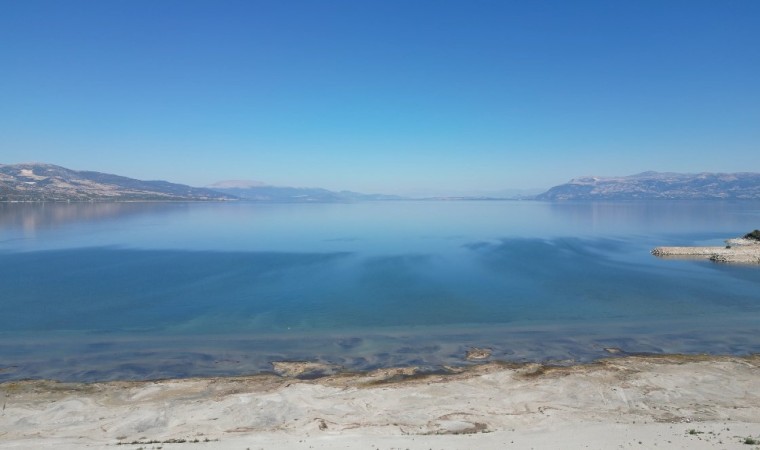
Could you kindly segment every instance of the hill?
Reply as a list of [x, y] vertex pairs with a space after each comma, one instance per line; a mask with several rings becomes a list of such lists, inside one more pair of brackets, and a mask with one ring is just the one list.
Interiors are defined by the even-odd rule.
[[536, 197], [536, 199], [556, 201], [569, 200], [621, 200], [654, 199], [760, 199], [760, 173], [708, 173], [690, 174], [645, 172], [639, 174], [621, 177], [583, 177], [574, 179], [567, 183], [552, 188]]
[[111, 174], [89, 171], [77, 171], [50, 164], [36, 163], [0, 165], [0, 201], [208, 201], [231, 200], [235, 197], [208, 189], [194, 187], [162, 181], [144, 181]]

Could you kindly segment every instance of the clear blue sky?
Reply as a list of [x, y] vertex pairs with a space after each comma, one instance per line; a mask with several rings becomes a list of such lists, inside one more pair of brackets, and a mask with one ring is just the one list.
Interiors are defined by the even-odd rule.
[[579, 175], [623, 175], [646, 171], [760, 171], [760, 1], [532, 1], [424, 0], [76, 1], [0, 0], [0, 163], [44, 161], [76, 169], [104, 171], [134, 177], [204, 185], [227, 179], [254, 179], [276, 184], [394, 193], [432, 192], [449, 193], [552, 186]]

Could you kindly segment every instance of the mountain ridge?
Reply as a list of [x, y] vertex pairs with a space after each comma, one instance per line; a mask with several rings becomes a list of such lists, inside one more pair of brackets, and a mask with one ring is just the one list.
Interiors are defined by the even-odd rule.
[[716, 172], [684, 173], [648, 171], [633, 175], [613, 177], [585, 176], [574, 178], [567, 183], [553, 187], [543, 193], [536, 196], [537, 200], [561, 201], [572, 200], [631, 200], [670, 199], [675, 200], [696, 199], [760, 199], [760, 173], [751, 172], [721, 173]]
[[234, 197], [210, 189], [193, 187], [159, 180], [151, 181], [139, 180], [118, 175], [91, 171], [78, 171], [47, 163], [22, 163], [18, 164], [0, 164], [0, 201], [181, 201], [213, 201], [234, 200]]
[[318, 203], [387, 200], [401, 200], [405, 197], [380, 194], [365, 194], [349, 191], [331, 191], [319, 188], [279, 187], [252, 180], [232, 180], [222, 181], [204, 188], [193, 187], [161, 180], [144, 181], [118, 175], [87, 170], [79, 171], [48, 163], [33, 162], [14, 164], [0, 164], [0, 202], [33, 202], [136, 201], [223, 201], [240, 200], [285, 203]]
[[[408, 198], [395, 195], [375, 194], [364, 194], [345, 190], [337, 191], [315, 188], [271, 186], [258, 181], [232, 180], [220, 182], [208, 187], [200, 188], [158, 180], [145, 181], [112, 174], [92, 171], [78, 171], [47, 163], [23, 163], [19, 164], [0, 164], [0, 201], [219, 201], [238, 200], [293, 203], [403, 200]], [[751, 172], [721, 173], [707, 172], [687, 173], [645, 171], [634, 175], [612, 177], [592, 176], [577, 177], [564, 184], [556, 186], [532, 198], [539, 200], [557, 201], [576, 200], [643, 200], [666, 199], [676, 200], [697, 199], [732, 199], [737, 200], [760, 199], [760, 173]], [[480, 197], [445, 197], [444, 200], [476, 199]]]

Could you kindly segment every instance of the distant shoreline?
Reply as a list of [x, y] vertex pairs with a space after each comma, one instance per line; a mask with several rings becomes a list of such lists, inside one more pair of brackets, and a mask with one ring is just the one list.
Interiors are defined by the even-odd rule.
[[493, 198], [471, 197], [437, 197], [435, 198], [412, 198], [365, 200], [328, 201], [302, 201], [239, 199], [176, 199], [154, 200], [146, 199], [124, 200], [105, 199], [83, 200], [0, 200], [0, 204], [96, 204], [119, 203], [183, 203], [206, 204], [211, 203], [282, 204], [302, 205], [311, 204], [345, 204], [423, 202], [530, 202], [558, 205], [613, 204], [649, 204], [654, 205], [658, 204], [677, 203], [685, 204], [706, 202], [713, 203], [760, 203], [760, 198], [668, 198], [646, 199], [581, 199], [553, 200], [530, 198]]
[[93, 204], [116, 203], [219, 203], [240, 202], [240, 199], [178, 199], [174, 200], [170, 199], [138, 199], [130, 200], [126, 199], [122, 200], [114, 199], [95, 199], [91, 200], [0, 200], [0, 203], [13, 204], [43, 204], [47, 203], [56, 204]]

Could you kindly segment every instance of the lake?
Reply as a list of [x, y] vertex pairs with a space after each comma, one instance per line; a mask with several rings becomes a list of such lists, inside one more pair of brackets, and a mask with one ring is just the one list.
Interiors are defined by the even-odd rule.
[[272, 371], [271, 361], [300, 360], [327, 362], [348, 370], [415, 365], [431, 370], [468, 363], [463, 357], [470, 347], [492, 348], [492, 359], [518, 362], [537, 361], [565, 364], [609, 357], [612, 348], [628, 353], [687, 353], [746, 354], [760, 351], [760, 267], [715, 264], [708, 261], [658, 259], [648, 252], [659, 245], [714, 245], [760, 227], [760, 202], [553, 203], [525, 201], [401, 201], [341, 204], [164, 203], [0, 204], [0, 380], [39, 378], [82, 381], [249, 374]]

